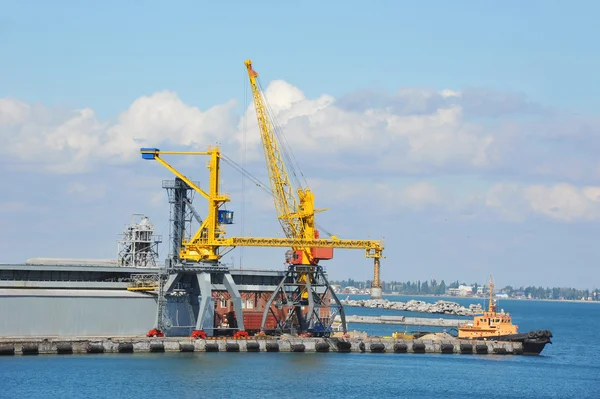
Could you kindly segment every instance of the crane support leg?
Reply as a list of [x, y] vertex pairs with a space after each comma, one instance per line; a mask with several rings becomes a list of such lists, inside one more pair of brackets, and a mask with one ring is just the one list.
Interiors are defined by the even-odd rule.
[[[306, 318], [299, 316], [299, 320], [303, 321], [306, 320], [306, 326], [301, 325], [301, 330], [307, 331], [306, 330], [315, 328], [315, 321], [313, 317], [314, 312], [315, 308], [315, 300], [313, 291], [311, 285], [311, 281], [313, 277], [311, 273], [308, 273], [305, 278], [305, 283], [306, 291], [308, 294], [308, 310]], [[317, 323], [319, 320], [319, 315], [317, 313], [317, 319]]]
[[231, 300], [233, 304], [237, 321], [238, 330], [241, 331], [245, 330], [244, 326], [242, 309], [241, 296], [234, 282], [232, 276], [228, 273], [223, 274], [223, 283], [230, 295]]
[[159, 273], [159, 279], [158, 281], [160, 285], [158, 290], [157, 301], [157, 309], [155, 321], [154, 325], [154, 329], [160, 331], [164, 331], [165, 327], [165, 313], [164, 313], [166, 305], [166, 295], [170, 293], [176, 283], [180, 280], [181, 276], [180, 274], [170, 274], [165, 282], [163, 279], [163, 275]]
[[[276, 333], [289, 333], [297, 331], [299, 333], [309, 333], [316, 336], [329, 336], [332, 331], [332, 325], [336, 315], [340, 314], [342, 322], [342, 328], [345, 334], [347, 330], [343, 307], [330, 286], [322, 267], [318, 265], [290, 265], [284, 277], [267, 302], [264, 310], [261, 328], [265, 330], [267, 317], [270, 311], [277, 321]], [[284, 310], [283, 315], [279, 317], [270, 308], [277, 297], [281, 297], [281, 306]], [[311, 271], [306, 270], [310, 267]]]
[[378, 258], [374, 258], [374, 278], [371, 287], [371, 298], [374, 299], [381, 299], [382, 297], [382, 290], [380, 280], [380, 259]]
[[[272, 310], [271, 307], [276, 297], [281, 293], [285, 297], [285, 292], [283, 289], [284, 284], [288, 277], [288, 272], [281, 281], [278, 286], [269, 298], [265, 306], [261, 323], [261, 330], [264, 331], [266, 326], [267, 317]], [[281, 329], [282, 327], [279, 320], [275, 314], [274, 315], [276, 318], [278, 325], [278, 329]], [[287, 298], [285, 298], [286, 302], [287, 302]]]
[[176, 284], [181, 280], [182, 275], [181, 273], [177, 273], [175, 274], [171, 274], [169, 275], [165, 284], [164, 289], [165, 293], [171, 293]]
[[200, 291], [200, 304], [196, 321], [196, 330], [201, 330], [205, 331], [207, 336], [212, 336], [214, 327], [214, 301], [212, 297], [211, 278], [210, 273], [202, 272], [196, 274]]
[[[326, 276], [323, 275], [323, 279], [324, 279], [329, 290], [330, 294], [334, 301], [337, 306], [338, 312], [340, 316], [341, 320], [341, 326], [344, 334], [348, 333], [347, 332], [347, 325], [345, 315], [345, 311], [339, 299], [329, 284], [328, 279], [327, 281]], [[331, 320], [334, 320], [336, 315], [334, 314], [330, 314]]]

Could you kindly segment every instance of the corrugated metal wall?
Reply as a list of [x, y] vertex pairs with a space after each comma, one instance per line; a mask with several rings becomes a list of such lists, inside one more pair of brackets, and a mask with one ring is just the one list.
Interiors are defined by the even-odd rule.
[[57, 290], [44, 296], [44, 290], [36, 290], [34, 295], [24, 293], [18, 294], [10, 290], [1, 290], [0, 295], [0, 337], [18, 336], [114, 336], [145, 335], [154, 324], [156, 315], [156, 300], [152, 297], [140, 295], [133, 295], [129, 292], [124, 292], [120, 295], [113, 292], [109, 292], [82, 290], [79, 295], [73, 289], [63, 295]]

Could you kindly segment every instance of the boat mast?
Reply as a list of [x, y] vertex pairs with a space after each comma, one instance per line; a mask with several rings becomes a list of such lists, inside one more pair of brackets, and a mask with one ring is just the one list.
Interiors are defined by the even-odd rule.
[[492, 276], [490, 276], [490, 285], [489, 283], [490, 288], [489, 305], [488, 312], [490, 312], [491, 313], [496, 311], [496, 306], [494, 298], [494, 286]]

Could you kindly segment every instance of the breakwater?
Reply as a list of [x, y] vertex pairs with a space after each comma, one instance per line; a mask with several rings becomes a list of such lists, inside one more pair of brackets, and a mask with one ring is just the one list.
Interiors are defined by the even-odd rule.
[[[464, 320], [454, 319], [430, 318], [423, 318], [399, 316], [371, 316], [350, 315], [346, 316], [346, 323], [378, 324], [404, 325], [419, 326], [451, 327], [456, 327], [465, 322]], [[341, 322], [341, 318], [338, 314], [335, 319], [336, 322]]]
[[374, 337], [363, 339], [316, 338], [228, 339], [217, 339], [163, 338], [159, 339], [142, 337], [136, 338], [60, 339], [0, 339], [0, 355], [39, 355], [52, 354], [56, 355], [77, 354], [128, 353], [193, 352], [266, 352], [315, 353], [337, 352], [348, 353], [429, 353], [452, 354], [478, 354], [519, 355], [523, 353], [522, 344], [517, 342], [472, 341], [453, 339], [419, 339], [409, 340]]
[[397, 302], [384, 299], [364, 299], [354, 300], [347, 299], [341, 300], [342, 306], [356, 307], [375, 308], [404, 311], [437, 314], [443, 314], [461, 316], [472, 316], [483, 311], [481, 304], [472, 304], [467, 307], [462, 306], [454, 302], [440, 300], [434, 303], [428, 303], [423, 301], [413, 300], [405, 302]]

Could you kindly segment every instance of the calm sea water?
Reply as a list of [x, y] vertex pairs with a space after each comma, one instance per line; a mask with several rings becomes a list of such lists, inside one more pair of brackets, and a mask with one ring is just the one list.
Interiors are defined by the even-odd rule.
[[[521, 330], [548, 329], [554, 333], [554, 344], [546, 346], [541, 356], [486, 356], [402, 354], [341, 354], [229, 353], [81, 355], [24, 357], [0, 357], [0, 398], [253, 398], [312, 398], [317, 397], [338, 398], [387, 398], [410, 397], [477, 398], [481, 396], [503, 398], [600, 398], [600, 305], [596, 304], [505, 300], [499, 306], [512, 313]], [[352, 329], [366, 330], [373, 334], [388, 335], [401, 327], [387, 326], [352, 325]], [[348, 308], [348, 314], [376, 314], [382, 311]], [[473, 300], [457, 300], [465, 305]], [[435, 297], [422, 299], [428, 301], [436, 301]], [[406, 301], [405, 297], [391, 298]]]

